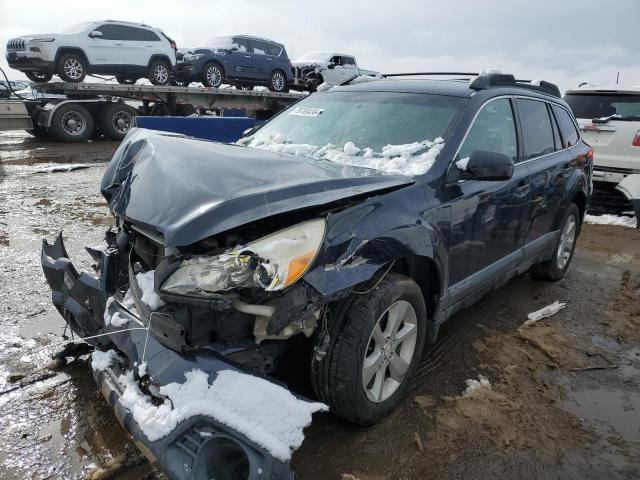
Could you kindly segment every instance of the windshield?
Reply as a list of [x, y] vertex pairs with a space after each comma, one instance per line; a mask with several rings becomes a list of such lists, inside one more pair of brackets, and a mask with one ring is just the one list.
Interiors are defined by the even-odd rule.
[[299, 57], [296, 61], [329, 61], [330, 54], [326, 52], [318, 51], [311, 51]]
[[251, 136], [241, 139], [240, 144], [255, 148], [261, 148], [276, 152], [307, 156], [343, 164], [367, 167], [387, 172], [414, 175], [425, 173], [432, 165], [444, 142], [442, 138], [466, 100], [462, 98], [438, 95], [388, 92], [327, 92], [316, 93], [284, 111]]
[[66, 28], [61, 30], [60, 33], [72, 34], [79, 33], [92, 29], [97, 25], [93, 22], [82, 22], [84, 23], [79, 23]]
[[585, 93], [583, 94], [568, 94], [563, 99], [569, 104], [577, 118], [590, 119], [596, 119], [610, 117], [620, 120], [640, 121], [640, 94], [613, 94]]

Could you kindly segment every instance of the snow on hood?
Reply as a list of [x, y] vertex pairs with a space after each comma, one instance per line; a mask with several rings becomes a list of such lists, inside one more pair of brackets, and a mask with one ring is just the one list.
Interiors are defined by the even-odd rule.
[[160, 393], [170, 398], [163, 405], [156, 406], [140, 391], [131, 371], [119, 377], [118, 381], [124, 390], [120, 400], [123, 406], [130, 411], [141, 430], [151, 442], [167, 436], [181, 421], [197, 415], [208, 416], [245, 436], [268, 451], [274, 457], [283, 461], [290, 460], [292, 452], [301, 445], [304, 439], [303, 429], [311, 423], [313, 413], [328, 410], [327, 405], [300, 400], [283, 387], [254, 376], [231, 370], [220, 370], [212, 384], [208, 384], [208, 373], [195, 369], [184, 374], [186, 380], [183, 384], [173, 383], [161, 387]]
[[370, 148], [360, 148], [350, 141], [345, 143], [343, 149], [330, 144], [320, 147], [308, 144], [298, 144], [286, 143], [286, 136], [281, 133], [275, 133], [266, 140], [260, 140], [253, 142], [249, 139], [241, 139], [238, 143], [254, 148], [262, 149], [278, 153], [282, 153], [328, 160], [332, 162], [344, 165], [369, 168], [390, 174], [413, 175], [420, 175], [425, 173], [431, 168], [444, 145], [443, 139], [439, 137], [432, 141], [426, 140], [400, 145], [386, 145], [381, 152], [375, 152]]

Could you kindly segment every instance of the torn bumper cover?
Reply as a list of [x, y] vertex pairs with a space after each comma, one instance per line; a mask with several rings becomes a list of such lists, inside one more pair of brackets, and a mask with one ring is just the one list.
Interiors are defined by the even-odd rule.
[[[285, 388], [270, 380], [243, 372], [218, 353], [208, 348], [201, 348], [187, 354], [174, 351], [162, 345], [148, 331], [143, 319], [117, 299], [109, 302], [105, 313], [109, 268], [101, 268], [102, 277], [78, 272], [69, 259], [60, 235], [52, 246], [44, 241], [41, 259], [46, 278], [52, 290], [53, 302], [75, 333], [82, 337], [104, 335], [87, 341], [103, 349], [115, 347], [117, 355], [106, 364], [92, 363], [95, 380], [122, 425], [133, 437], [136, 444], [154, 466], [165, 472], [170, 478], [202, 480], [211, 478], [268, 479], [294, 478], [289, 463], [291, 453], [303, 441], [302, 429], [310, 423], [312, 413], [327, 408], [323, 405], [295, 397]], [[183, 389], [194, 374], [214, 381], [193, 395]], [[300, 421], [291, 428], [282, 428], [283, 419], [269, 417], [269, 410], [282, 409], [282, 414], [294, 417], [297, 409]], [[109, 249], [102, 252], [89, 252], [105, 267], [111, 257]], [[234, 386], [217, 380], [232, 375], [244, 394], [236, 395]], [[105, 325], [103, 316], [116, 314], [120, 317], [119, 326]], [[137, 395], [139, 405], [132, 404], [131, 395]], [[169, 393], [181, 390], [181, 396], [174, 397]], [[168, 417], [174, 422], [165, 424]]]

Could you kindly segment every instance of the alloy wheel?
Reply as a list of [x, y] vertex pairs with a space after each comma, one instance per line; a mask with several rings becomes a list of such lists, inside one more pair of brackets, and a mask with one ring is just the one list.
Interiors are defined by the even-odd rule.
[[280, 91], [284, 89], [285, 81], [283, 74], [280, 72], [275, 72], [272, 76], [272, 85], [275, 91]]
[[212, 65], [207, 68], [206, 77], [209, 85], [216, 87], [220, 85], [222, 81], [222, 75], [220, 70], [216, 65]]
[[561, 233], [560, 240], [556, 256], [557, 265], [560, 270], [564, 269], [568, 262], [571, 256], [576, 238], [577, 228], [577, 222], [574, 215], [570, 215], [566, 220]]
[[163, 84], [167, 82], [168, 80], [169, 74], [166, 66], [162, 64], [159, 64], [154, 67], [153, 74], [156, 81]]
[[63, 68], [65, 75], [69, 78], [74, 80], [79, 79], [83, 76], [83, 68], [82, 64], [78, 59], [74, 58], [69, 58], [63, 63]]
[[379, 318], [372, 331], [363, 360], [362, 375], [362, 383], [368, 399], [374, 403], [380, 403], [386, 400], [394, 394], [400, 386], [405, 378], [415, 354], [418, 329], [417, 324], [417, 315], [412, 305], [408, 301], [400, 300], [393, 303]]

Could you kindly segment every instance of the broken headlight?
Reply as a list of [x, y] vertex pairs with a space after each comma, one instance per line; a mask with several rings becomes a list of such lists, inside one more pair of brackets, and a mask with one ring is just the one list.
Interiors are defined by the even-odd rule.
[[313, 261], [321, 245], [324, 235], [325, 223], [323, 219], [304, 222], [279, 231], [243, 246], [239, 246], [216, 256], [199, 256], [184, 260], [178, 268], [168, 278], [161, 289], [167, 293], [205, 295], [238, 288], [260, 287], [268, 291], [280, 290], [292, 284], [303, 276]]

